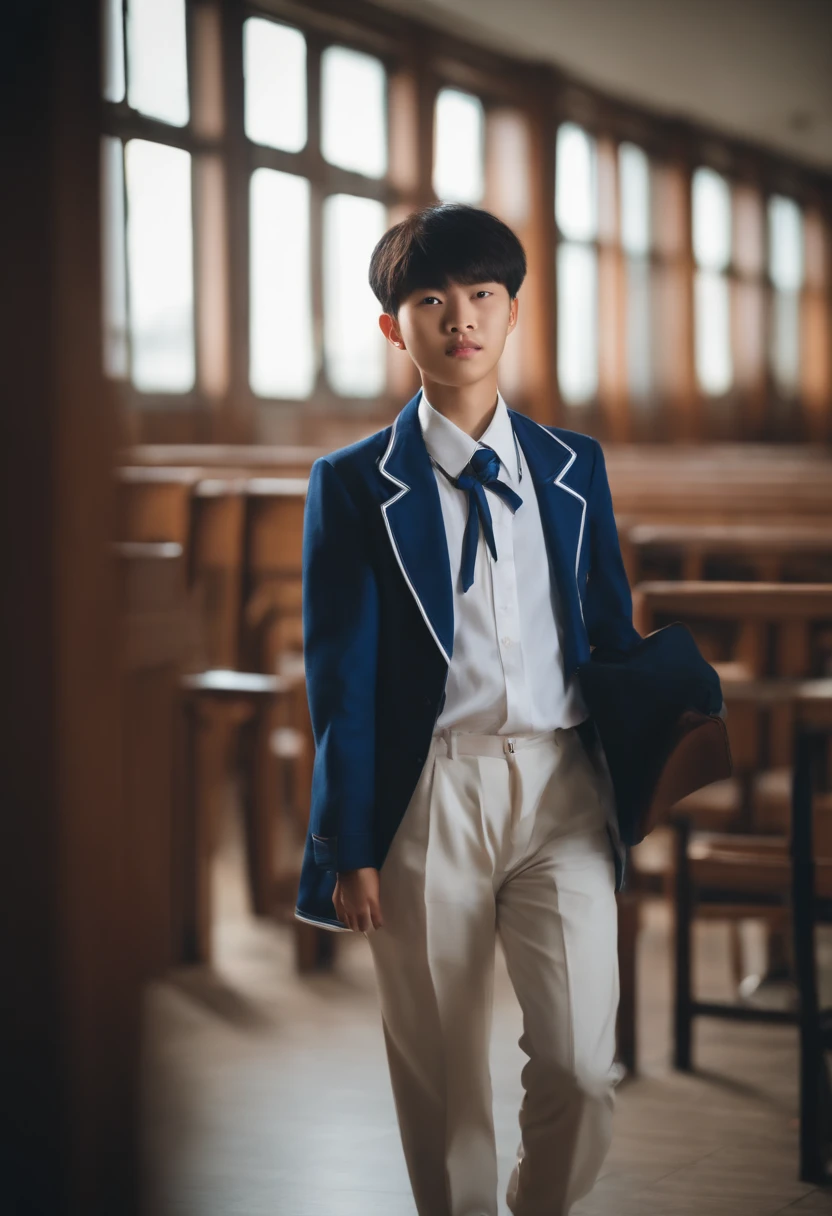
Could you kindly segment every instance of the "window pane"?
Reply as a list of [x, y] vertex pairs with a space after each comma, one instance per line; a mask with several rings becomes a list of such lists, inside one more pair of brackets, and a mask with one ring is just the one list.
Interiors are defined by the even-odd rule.
[[310, 188], [307, 179], [261, 167], [252, 174], [250, 194], [250, 385], [259, 396], [298, 398], [308, 397], [313, 388], [316, 368], [310, 296], [310, 243], [309, 222]]
[[293, 152], [303, 148], [307, 141], [306, 66], [306, 41], [301, 32], [290, 27], [259, 18], [251, 18], [244, 22], [245, 125], [246, 135], [255, 142]]
[[642, 149], [630, 143], [623, 143], [619, 149], [620, 192], [621, 206], [621, 243], [626, 252], [637, 255], [647, 253], [650, 246], [650, 168], [648, 158]]
[[556, 198], [555, 203], [557, 224], [564, 236], [574, 240], [595, 238], [597, 231], [597, 178], [595, 142], [583, 129], [572, 123], [564, 123], [558, 128], [556, 150]]
[[130, 0], [128, 7], [128, 46], [129, 74], [128, 99], [131, 106], [147, 115], [176, 126], [184, 126], [189, 118], [186, 42], [185, 0]]
[[598, 378], [598, 355], [597, 342], [598, 320], [597, 293], [597, 258], [593, 247], [563, 243], [558, 247], [557, 262], [558, 333], [558, 375], [562, 399], [569, 404], [581, 404], [591, 399], [596, 394]]
[[772, 373], [779, 392], [786, 396], [791, 396], [798, 391], [800, 372], [800, 300], [798, 291], [778, 291], [773, 294], [772, 305], [772, 328], [770, 348]]
[[793, 200], [780, 196], [773, 196], [769, 201], [769, 270], [771, 279], [776, 288], [788, 291], [799, 288], [803, 281], [803, 244], [802, 215], [799, 207]]
[[105, 99], [111, 102], [123, 101], [125, 91], [124, 62], [124, 37], [122, 0], [104, 0], [102, 7], [103, 17], [102, 40], [103, 58], [102, 93]]
[[435, 115], [435, 154], [433, 180], [434, 191], [441, 200], [475, 204], [481, 201], [484, 191], [484, 112], [480, 100], [475, 96], [452, 89], [442, 89], [437, 96]]
[[103, 368], [106, 376], [126, 380], [128, 371], [125, 228], [123, 151], [121, 141], [112, 137], [103, 137], [101, 143], [102, 240]]
[[699, 271], [695, 278], [695, 357], [697, 377], [702, 391], [710, 395], [724, 394], [731, 386], [733, 373], [730, 337], [729, 300], [728, 280], [725, 276], [711, 271]]
[[125, 147], [128, 216], [127, 221], [128, 278], [133, 384], [142, 391], [186, 392], [193, 387], [194, 379], [192, 218], [191, 199], [191, 157], [186, 151], [141, 140], [130, 140]]
[[730, 188], [726, 179], [709, 168], [699, 168], [693, 173], [692, 194], [693, 245], [695, 257], [701, 267], [719, 271], [727, 266], [731, 255], [731, 201]]
[[367, 282], [367, 268], [373, 249], [385, 231], [387, 209], [378, 201], [340, 194], [329, 196], [324, 204], [324, 345], [328, 380], [334, 391], [345, 396], [370, 397], [382, 392], [385, 384], [386, 346], [378, 325], [379, 306]]
[[375, 178], [381, 178], [387, 171], [386, 87], [387, 83], [383, 65], [374, 57], [342, 47], [334, 46], [324, 50], [321, 59], [322, 85], [322, 154], [331, 164]]

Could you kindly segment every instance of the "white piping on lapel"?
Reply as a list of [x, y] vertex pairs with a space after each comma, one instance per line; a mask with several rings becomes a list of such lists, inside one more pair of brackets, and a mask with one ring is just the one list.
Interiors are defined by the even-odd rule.
[[531, 420], [551, 438], [556, 440], [571, 453], [570, 459], [555, 479], [553, 484], [577, 498], [582, 503], [582, 514], [577, 547], [575, 569], [575, 577], [578, 594], [578, 600], [582, 618], [585, 623], [578, 576], [587, 505], [586, 499], [575, 490], [567, 485], [563, 484], [562, 479], [577, 458], [577, 452], [547, 428], [535, 420]]
[[404, 565], [402, 558], [395, 540], [387, 513], [388, 508], [405, 495], [412, 488], [387, 471], [385, 465], [395, 442], [398, 418], [393, 423], [389, 444], [379, 463], [379, 468], [383, 476], [399, 487], [399, 491], [380, 505], [391, 544], [399, 566], [424, 620], [431, 634], [446, 662], [450, 667], [450, 658], [435, 631]]

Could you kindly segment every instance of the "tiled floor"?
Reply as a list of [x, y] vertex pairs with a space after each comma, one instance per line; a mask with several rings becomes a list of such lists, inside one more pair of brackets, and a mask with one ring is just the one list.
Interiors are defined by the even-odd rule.
[[[362, 935], [339, 936], [336, 972], [300, 978], [293, 973], [291, 930], [252, 921], [245, 908], [234, 819], [229, 817], [228, 835], [217, 868], [217, 964], [214, 972], [183, 971], [149, 992], [146, 1011], [145, 1123], [147, 1163], [147, 1216], [414, 1216], [386, 1068], [369, 947]], [[794, 1029], [702, 1021], [696, 1033], [697, 1076], [679, 1076], [669, 1068], [670, 982], [667, 909], [658, 900], [647, 906], [640, 955], [640, 1076], [620, 1086], [613, 1146], [594, 1192], [574, 1210], [574, 1216], [768, 1216], [832, 1213], [832, 1197], [796, 1180], [796, 1046]], [[519, 1011], [498, 951], [492, 1067], [502, 1203], [518, 1134], [520, 1087]], [[715, 994], [728, 993], [724, 930], [707, 925], [697, 938], [700, 989]]]

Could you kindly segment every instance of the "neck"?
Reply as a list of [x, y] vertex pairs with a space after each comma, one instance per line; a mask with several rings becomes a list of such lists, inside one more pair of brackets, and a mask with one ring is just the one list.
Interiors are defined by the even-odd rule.
[[475, 384], [461, 387], [438, 383], [423, 376], [423, 390], [432, 406], [474, 439], [479, 439], [489, 426], [497, 406], [497, 383], [495, 374]]

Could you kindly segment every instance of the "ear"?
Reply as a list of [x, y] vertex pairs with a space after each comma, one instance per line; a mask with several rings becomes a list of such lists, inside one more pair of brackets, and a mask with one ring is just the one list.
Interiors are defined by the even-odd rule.
[[507, 333], [510, 333], [515, 327], [517, 322], [519, 306], [519, 297], [514, 297], [510, 302], [509, 320], [507, 329]]
[[379, 316], [379, 326], [386, 339], [394, 346], [398, 349], [406, 349], [405, 344], [396, 320], [391, 314], [384, 313]]

